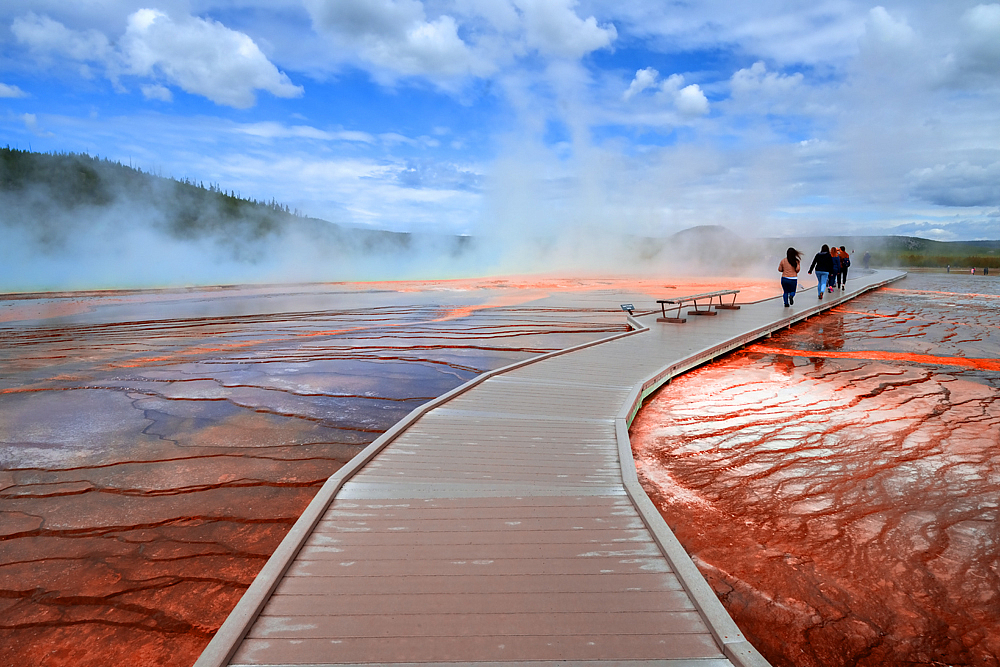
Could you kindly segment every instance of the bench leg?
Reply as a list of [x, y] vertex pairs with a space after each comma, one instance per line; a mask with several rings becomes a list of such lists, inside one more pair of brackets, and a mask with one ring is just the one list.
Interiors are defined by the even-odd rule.
[[698, 308], [698, 305], [695, 300], [694, 305], [695, 310], [689, 311], [688, 312], [689, 315], [705, 316], [715, 316], [717, 313], [711, 310], [711, 300], [706, 310], [702, 310]]
[[734, 293], [732, 304], [724, 304], [722, 301], [723, 298], [720, 294], [719, 298], [721, 303], [715, 306], [717, 310], [721, 309], [726, 310], [737, 310], [741, 308], [741, 306], [735, 304], [736, 296]]
[[683, 304], [678, 304], [677, 313], [675, 317], [667, 317], [665, 313], [665, 304], [661, 304], [661, 311], [664, 317], [657, 318], [657, 322], [674, 323], [678, 324], [682, 324], [686, 322], [686, 318], [680, 318], [680, 312]]

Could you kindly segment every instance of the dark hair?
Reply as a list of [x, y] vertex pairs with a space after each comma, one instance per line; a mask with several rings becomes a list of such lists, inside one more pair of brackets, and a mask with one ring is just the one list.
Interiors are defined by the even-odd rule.
[[821, 252], [824, 253], [830, 253], [830, 249], [828, 245], [827, 244], [823, 244], [821, 248]]
[[843, 246], [840, 246], [840, 250], [845, 251], [846, 253], [846, 249], [845, 246], [841, 245]]
[[798, 271], [800, 264], [801, 252], [796, 250], [794, 247], [789, 247], [786, 252], [786, 257], [788, 262]]

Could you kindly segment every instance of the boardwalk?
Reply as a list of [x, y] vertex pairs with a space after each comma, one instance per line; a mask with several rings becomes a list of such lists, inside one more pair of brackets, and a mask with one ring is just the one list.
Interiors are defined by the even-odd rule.
[[626, 429], [645, 396], [679, 373], [904, 274], [883, 271], [853, 279], [845, 295], [818, 302], [813, 291], [801, 292], [796, 307], [783, 308], [779, 297], [678, 325], [655, 323], [655, 314], [631, 319], [635, 331], [489, 373], [414, 411], [327, 482], [202, 655], [196, 666], [480, 663], [507, 664], [559, 662], [700, 667], [767, 664], [743, 637], [637, 483]]

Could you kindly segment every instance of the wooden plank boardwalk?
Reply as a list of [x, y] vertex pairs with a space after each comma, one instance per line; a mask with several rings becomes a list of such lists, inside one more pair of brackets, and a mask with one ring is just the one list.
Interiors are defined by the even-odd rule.
[[655, 313], [630, 319], [634, 331], [485, 374], [418, 409], [373, 443], [325, 484], [196, 663], [196, 667], [231, 665], [580, 664], [710, 667], [768, 664], [741, 634], [636, 481], [627, 428], [645, 396], [680, 373], [866, 291], [904, 277], [901, 272], [879, 271], [851, 279], [849, 290], [819, 301], [812, 290], [800, 292], [796, 306], [784, 309], [778, 297], [681, 324], [655, 323]]

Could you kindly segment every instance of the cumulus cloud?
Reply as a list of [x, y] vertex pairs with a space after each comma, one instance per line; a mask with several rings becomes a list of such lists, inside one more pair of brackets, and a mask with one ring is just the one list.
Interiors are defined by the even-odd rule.
[[357, 50], [363, 59], [377, 66], [404, 75], [455, 76], [480, 71], [480, 65], [466, 44], [458, 35], [458, 26], [453, 16], [443, 15], [428, 21], [422, 3], [417, 0], [306, 0], [305, 4], [317, 30]]
[[24, 16], [16, 18], [11, 25], [11, 30], [19, 42], [26, 45], [34, 52], [44, 56], [57, 55], [84, 62], [109, 62], [113, 56], [113, 50], [107, 37], [103, 34], [95, 30], [80, 31], [71, 29], [47, 16], [40, 16], [30, 12]]
[[660, 73], [653, 68], [649, 67], [637, 71], [635, 77], [623, 95], [623, 99], [627, 101], [637, 94], [655, 85]]
[[29, 95], [17, 86], [0, 83], [0, 98], [19, 98], [26, 97]]
[[567, 58], [578, 58], [593, 51], [608, 47], [617, 37], [617, 31], [614, 25], [599, 26], [594, 16], [582, 19], [575, 13], [574, 8], [578, 3], [574, 0], [515, 0], [515, 4], [522, 12], [525, 35], [528, 46], [546, 54]]
[[470, 76], [491, 76], [521, 56], [539, 54], [546, 58], [577, 59], [595, 50], [610, 46], [617, 36], [615, 25], [600, 25], [595, 17], [581, 18], [576, 12], [576, 0], [494, 0], [490, 2], [471, 2], [459, 0], [448, 5], [454, 11], [430, 13], [431, 3], [418, 0], [304, 0], [315, 29], [328, 37], [339, 47], [355, 54], [361, 65], [374, 66], [376, 76], [386, 81], [398, 76], [424, 76], [439, 81]]
[[731, 77], [731, 89], [734, 97], [762, 95], [769, 97], [785, 97], [802, 83], [803, 77], [802, 73], [795, 73], [791, 75], [785, 75], [775, 72], [769, 72], [762, 61], [758, 61], [749, 68], [739, 70]]
[[697, 116], [709, 113], [709, 104], [707, 99], [700, 87], [696, 84], [691, 84], [679, 90], [676, 95], [675, 102], [678, 111], [682, 114], [688, 116]]
[[248, 108], [255, 103], [255, 90], [265, 90], [279, 97], [296, 97], [302, 94], [302, 88], [295, 85], [273, 65], [247, 35], [230, 29], [218, 22], [189, 16], [177, 21], [157, 10], [141, 9], [130, 16], [125, 34], [121, 41], [121, 49], [130, 74], [153, 76], [158, 74], [187, 92], [204, 96], [216, 103], [237, 108]]
[[[109, 78], [117, 81], [122, 74], [155, 79], [177, 86], [186, 92], [203, 96], [218, 104], [247, 109], [255, 103], [255, 92], [262, 89], [279, 97], [297, 97], [304, 89], [295, 85], [269, 61], [250, 37], [213, 20], [184, 16], [177, 20], [158, 10], [141, 9], [128, 16], [126, 32], [114, 47], [105, 35], [95, 30], [74, 30], [48, 17], [30, 13], [13, 21], [12, 30], [18, 40], [43, 57], [59, 56], [81, 62], [99, 63], [105, 66]], [[172, 96], [162, 82], [141, 85], [142, 92], [147, 99], [169, 101]]]
[[657, 86], [659, 74], [654, 68], [646, 68], [636, 72], [635, 77], [623, 95], [623, 100], [628, 101], [643, 91], [652, 88], [657, 88], [656, 97], [661, 100], [667, 100], [681, 116], [690, 117], [696, 117], [709, 113], [709, 102], [699, 85], [695, 84], [684, 86], [684, 76], [680, 74], [673, 74]]
[[707, 114], [709, 110], [709, 102], [698, 84], [684, 85], [684, 76], [679, 74], [673, 74], [665, 80], [661, 86], [662, 94], [672, 100], [677, 111], [684, 116], [693, 117]]

